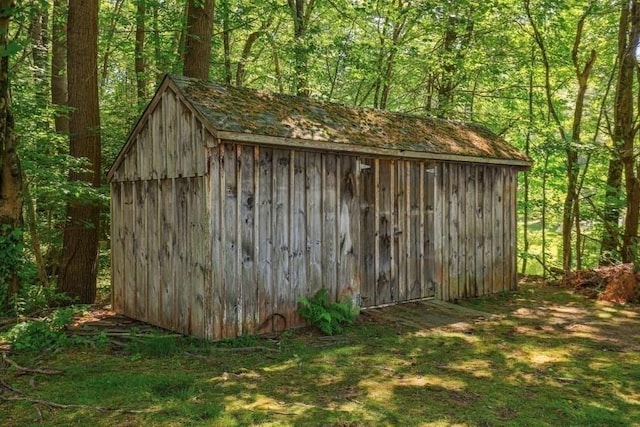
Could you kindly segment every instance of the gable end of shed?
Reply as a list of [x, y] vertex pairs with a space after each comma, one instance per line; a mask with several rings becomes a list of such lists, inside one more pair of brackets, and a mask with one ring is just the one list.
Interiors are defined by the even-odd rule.
[[169, 79], [164, 79], [154, 97], [147, 107], [134, 127], [107, 175], [108, 181], [114, 182], [204, 176], [207, 171], [207, 147], [217, 144], [213, 132], [199, 114]]

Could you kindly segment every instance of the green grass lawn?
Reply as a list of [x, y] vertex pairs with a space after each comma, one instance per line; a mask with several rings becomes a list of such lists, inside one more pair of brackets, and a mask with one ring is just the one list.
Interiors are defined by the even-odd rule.
[[[221, 347], [184, 338], [153, 338], [122, 351], [76, 347], [49, 354], [10, 354], [10, 358], [23, 367], [44, 367], [63, 370], [63, 375], [25, 374], [10, 366], [0, 366], [0, 424], [10, 426], [48, 425], [70, 426], [210, 426], [281, 425], [290, 426], [627, 426], [640, 425], [640, 308], [594, 302], [556, 288], [527, 283], [518, 292], [465, 301], [463, 305], [501, 316], [468, 324], [457, 324], [431, 329], [420, 329], [393, 322], [375, 323], [366, 316], [340, 336], [327, 338], [306, 329], [282, 337], [279, 342], [245, 337]], [[86, 405], [55, 409], [25, 401], [6, 400], [8, 396], [49, 401], [65, 405]], [[101, 409], [96, 407], [149, 411], [135, 414]], [[232, 349], [238, 347], [267, 347], [278, 351]], [[7, 385], [18, 391], [9, 393]]]

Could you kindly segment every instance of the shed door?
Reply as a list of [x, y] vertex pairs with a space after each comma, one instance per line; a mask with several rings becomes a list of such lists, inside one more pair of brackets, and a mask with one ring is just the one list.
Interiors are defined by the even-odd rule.
[[435, 296], [433, 253], [433, 223], [434, 167], [423, 161], [361, 158], [358, 164], [360, 181], [361, 221], [361, 289], [362, 307], [368, 307], [431, 297]]

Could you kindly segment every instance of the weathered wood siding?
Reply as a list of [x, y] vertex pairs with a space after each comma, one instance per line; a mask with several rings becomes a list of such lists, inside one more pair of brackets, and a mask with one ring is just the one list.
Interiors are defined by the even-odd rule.
[[454, 163], [440, 163], [437, 169], [435, 207], [435, 240], [434, 250], [435, 264], [436, 298], [444, 300], [453, 300], [515, 289], [517, 285], [516, 254], [516, 213], [517, 169], [512, 167]]
[[207, 145], [212, 143], [213, 137], [175, 93], [168, 89], [149, 108], [149, 114], [143, 117], [134, 136], [136, 140], [124, 154], [123, 161], [113, 175], [111, 182], [111, 201], [112, 304], [115, 311], [162, 327], [199, 336], [213, 336], [212, 311], [210, 292], [211, 274], [209, 201], [206, 196], [209, 183], [208, 176]]
[[171, 88], [167, 88], [148, 108], [149, 113], [141, 118], [141, 122], [137, 126], [138, 131], [133, 134], [135, 141], [125, 153], [121, 164], [113, 174], [111, 182], [198, 176], [206, 175], [207, 169], [207, 163], [204, 150], [208, 139], [212, 137], [192, 111]]
[[211, 300], [206, 293], [209, 287], [211, 269], [209, 244], [209, 224], [205, 193], [207, 178], [203, 176], [158, 180], [141, 180], [112, 183], [112, 228], [111, 245], [113, 269], [112, 276], [112, 303], [115, 311], [153, 324], [187, 334], [206, 336], [211, 334], [210, 328], [205, 320], [211, 316]]
[[356, 159], [351, 156], [222, 143], [211, 148], [208, 187], [211, 210], [210, 226], [211, 234], [213, 331], [210, 337], [214, 339], [246, 333], [267, 332], [301, 324], [302, 320], [296, 312], [298, 297], [312, 295], [321, 288], [327, 288], [332, 298], [337, 299], [357, 293], [360, 287], [359, 267], [360, 229]]
[[361, 295], [363, 308], [435, 296], [435, 288], [433, 248], [434, 170], [426, 161], [395, 160], [387, 159], [362, 159], [360, 169], [361, 190], [360, 194], [362, 246], [361, 260], [362, 278]]

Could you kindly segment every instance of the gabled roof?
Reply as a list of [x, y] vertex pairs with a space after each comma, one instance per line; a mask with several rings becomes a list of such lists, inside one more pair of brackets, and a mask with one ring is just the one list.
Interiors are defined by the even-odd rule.
[[306, 98], [227, 86], [175, 75], [167, 75], [131, 134], [109, 173], [110, 177], [132, 144], [145, 118], [160, 100], [159, 94], [169, 86], [179, 94], [200, 117], [204, 126], [220, 139], [249, 143], [259, 143], [277, 146], [285, 146], [396, 157], [511, 165], [527, 168], [532, 164], [525, 154], [510, 145], [503, 139], [480, 125], [380, 110], [353, 107]]
[[169, 77], [193, 105], [218, 131], [332, 143], [389, 150], [389, 156], [395, 151], [438, 154], [512, 161], [517, 165], [528, 166], [531, 162], [524, 154], [484, 127], [478, 125], [434, 118], [417, 116], [381, 110], [349, 107], [339, 104], [323, 102], [313, 99], [225, 86], [184, 77], [171, 75]]

